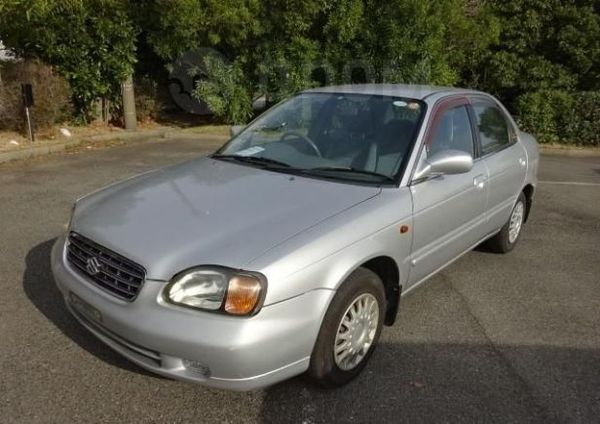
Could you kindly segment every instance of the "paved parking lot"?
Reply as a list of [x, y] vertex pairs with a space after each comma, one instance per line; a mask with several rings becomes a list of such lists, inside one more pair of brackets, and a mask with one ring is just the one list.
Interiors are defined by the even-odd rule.
[[191, 158], [217, 145], [217, 141], [200, 143], [189, 140], [165, 140], [142, 147], [138, 144], [52, 156], [42, 159], [0, 166], [0, 422], [189, 422], [316, 423], [335, 422], [369, 423], [382, 422], [541, 422], [600, 423], [600, 158], [544, 156], [533, 213], [518, 247], [506, 256], [477, 251], [468, 254], [402, 300], [398, 325], [384, 330], [381, 343], [365, 373], [351, 385], [333, 392], [314, 389], [300, 377], [259, 392], [241, 393], [223, 392], [153, 376], [118, 356], [86, 332], [68, 315], [54, 286], [49, 266], [49, 253], [54, 238], [63, 230], [74, 198], [132, 174]]

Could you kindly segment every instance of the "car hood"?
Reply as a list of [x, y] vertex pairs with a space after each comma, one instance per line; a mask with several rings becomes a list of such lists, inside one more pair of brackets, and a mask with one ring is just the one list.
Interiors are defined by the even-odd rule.
[[349, 184], [290, 175], [207, 158], [201, 158], [183, 164], [142, 175], [104, 189], [81, 200], [78, 204], [71, 229], [146, 267], [148, 279], [167, 280], [180, 271], [199, 265], [218, 265], [240, 268], [269, 249], [322, 221], [378, 194], [380, 188]]

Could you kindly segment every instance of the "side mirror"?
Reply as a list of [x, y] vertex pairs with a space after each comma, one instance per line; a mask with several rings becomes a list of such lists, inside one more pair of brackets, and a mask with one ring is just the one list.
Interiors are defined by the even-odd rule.
[[245, 127], [245, 125], [232, 125], [230, 128], [230, 137], [232, 138], [241, 132]]
[[456, 150], [444, 150], [436, 153], [423, 162], [415, 174], [413, 181], [420, 181], [432, 176], [458, 174], [469, 172], [473, 166], [473, 157], [468, 153]]

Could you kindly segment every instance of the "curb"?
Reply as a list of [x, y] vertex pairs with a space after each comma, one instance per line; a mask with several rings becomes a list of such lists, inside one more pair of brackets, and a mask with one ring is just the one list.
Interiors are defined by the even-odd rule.
[[595, 157], [600, 156], [600, 148], [594, 147], [578, 147], [570, 146], [550, 145], [538, 144], [538, 147], [541, 154], [564, 156], [579, 157]]
[[[77, 146], [85, 142], [102, 142], [115, 140], [135, 142], [148, 141], [159, 141], [176, 138], [190, 140], [199, 140], [199, 139], [220, 141], [221, 140], [226, 141], [228, 137], [223, 135], [213, 134], [201, 134], [187, 133], [180, 129], [175, 129], [168, 127], [164, 127], [156, 130], [152, 130], [137, 132], [123, 132], [115, 134], [105, 134], [87, 137], [64, 142], [31, 147], [24, 149], [4, 152], [0, 152], [0, 164], [16, 160], [21, 160], [61, 152], [72, 146]], [[600, 156], [600, 149], [592, 148], [581, 148], [571, 147], [551, 146], [540, 144], [539, 147], [540, 153], [550, 155], [581, 157], [596, 157]]]
[[155, 130], [136, 132], [125, 132], [114, 134], [105, 134], [77, 139], [64, 142], [31, 147], [19, 150], [3, 152], [0, 153], [0, 164], [16, 160], [22, 160], [64, 151], [68, 148], [76, 146], [86, 142], [127, 141], [133, 142], [152, 141], [162, 141], [175, 138], [188, 140], [199, 139], [227, 140], [226, 136], [211, 134], [194, 134], [184, 133], [179, 129], [174, 129], [167, 127]]

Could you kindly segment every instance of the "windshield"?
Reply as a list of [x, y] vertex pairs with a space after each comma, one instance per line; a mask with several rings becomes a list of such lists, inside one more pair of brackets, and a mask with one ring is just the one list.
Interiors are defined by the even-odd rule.
[[348, 180], [366, 183], [389, 183], [395, 181], [412, 149], [425, 107], [422, 102], [412, 99], [377, 95], [324, 93], [306, 93], [294, 97], [268, 111], [217, 152], [213, 157], [227, 160], [231, 160], [284, 172], [295, 172], [319, 177]]

